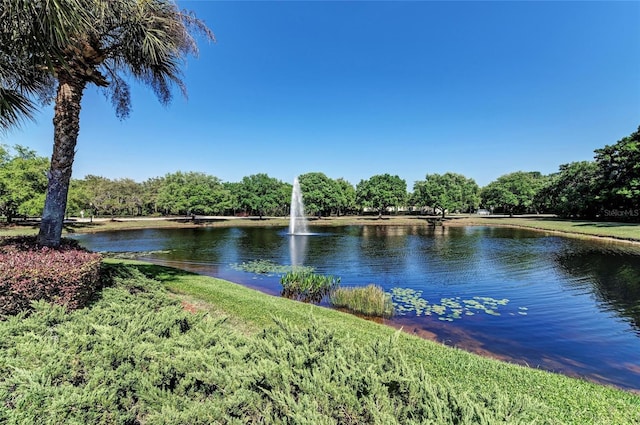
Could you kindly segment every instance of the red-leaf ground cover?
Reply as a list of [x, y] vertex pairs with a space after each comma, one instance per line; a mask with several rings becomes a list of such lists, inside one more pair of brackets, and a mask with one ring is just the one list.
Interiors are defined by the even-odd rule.
[[100, 285], [100, 272], [101, 258], [100, 254], [88, 252], [72, 240], [64, 240], [59, 248], [55, 249], [38, 246], [34, 237], [12, 237], [10, 238], [0, 238], [0, 317], [16, 314], [22, 311], [28, 311], [32, 301], [41, 300], [66, 306], [69, 310], [84, 307]]

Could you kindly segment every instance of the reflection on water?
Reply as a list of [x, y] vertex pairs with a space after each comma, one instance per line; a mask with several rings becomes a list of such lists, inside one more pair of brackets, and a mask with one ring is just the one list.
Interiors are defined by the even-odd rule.
[[352, 226], [338, 228], [316, 228], [316, 236], [289, 236], [285, 229], [259, 228], [142, 230], [76, 236], [87, 248], [99, 251], [168, 251], [149, 255], [150, 260], [238, 282], [275, 295], [280, 294], [279, 276], [255, 275], [234, 270], [231, 264], [263, 259], [282, 264], [313, 266], [317, 272], [340, 277], [343, 285], [366, 285], [374, 282], [390, 292], [392, 288], [406, 288], [421, 292], [424, 300], [434, 306], [444, 298], [466, 300], [483, 297], [509, 300], [495, 315], [484, 314], [464, 315], [446, 323], [435, 314], [428, 316], [407, 312], [384, 322], [414, 333], [478, 353], [522, 364], [577, 376], [640, 391], [640, 247], [572, 239], [521, 229], [493, 228], [488, 227]]
[[307, 250], [307, 243], [309, 238], [314, 236], [300, 235], [296, 235], [290, 234], [289, 237], [290, 264], [290, 265], [295, 266], [304, 266], [306, 258]]
[[[593, 293], [598, 302], [604, 304], [603, 308], [611, 309], [617, 311], [621, 317], [629, 319], [636, 331], [640, 336], [640, 263], [638, 257], [615, 245], [597, 248], [578, 246], [569, 247], [556, 255], [555, 259], [561, 271], [567, 274], [571, 278], [567, 281], [576, 288], [586, 292]], [[602, 255], [603, 250], [607, 255]]]

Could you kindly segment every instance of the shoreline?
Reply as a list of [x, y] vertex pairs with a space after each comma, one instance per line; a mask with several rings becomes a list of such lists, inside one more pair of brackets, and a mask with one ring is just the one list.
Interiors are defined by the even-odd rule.
[[[526, 215], [513, 217], [497, 216], [450, 215], [440, 222], [439, 217], [417, 215], [415, 216], [353, 216], [309, 218], [308, 225], [317, 227], [340, 226], [403, 226], [434, 227], [433, 220], [445, 227], [483, 226], [518, 228], [576, 238], [636, 245], [640, 245], [640, 223], [604, 222], [560, 219], [553, 216]], [[182, 217], [129, 217], [107, 218], [72, 218], [65, 220], [63, 235], [115, 231], [171, 228], [234, 227], [288, 227], [289, 217], [242, 217], [220, 216], [198, 216], [194, 218]], [[38, 230], [39, 221], [33, 220], [0, 225], [0, 236], [11, 236], [35, 234]]]
[[[467, 226], [483, 226], [502, 227], [523, 229], [554, 234], [562, 236], [568, 237], [606, 242], [622, 243], [640, 246], [640, 238], [602, 235], [572, 231], [553, 229], [543, 227], [526, 225], [513, 223], [497, 223], [475, 222], [473, 217], [467, 222], [462, 222], [449, 225], [462, 227]], [[526, 220], [526, 218], [513, 218], [513, 220]], [[636, 225], [640, 228], [640, 224]]]

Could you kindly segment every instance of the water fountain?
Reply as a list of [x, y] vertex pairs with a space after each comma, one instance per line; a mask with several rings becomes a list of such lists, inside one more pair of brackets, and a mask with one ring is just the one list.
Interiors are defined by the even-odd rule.
[[289, 234], [294, 235], [303, 235], [308, 234], [307, 221], [304, 212], [304, 204], [299, 182], [297, 176], [294, 180], [291, 200], [290, 215]]

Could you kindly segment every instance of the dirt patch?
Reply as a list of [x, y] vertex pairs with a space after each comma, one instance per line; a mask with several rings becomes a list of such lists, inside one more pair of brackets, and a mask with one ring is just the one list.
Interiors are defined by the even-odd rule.
[[196, 314], [201, 310], [195, 305], [183, 300], [182, 302], [181, 300], [181, 305], [184, 310], [192, 314]]

